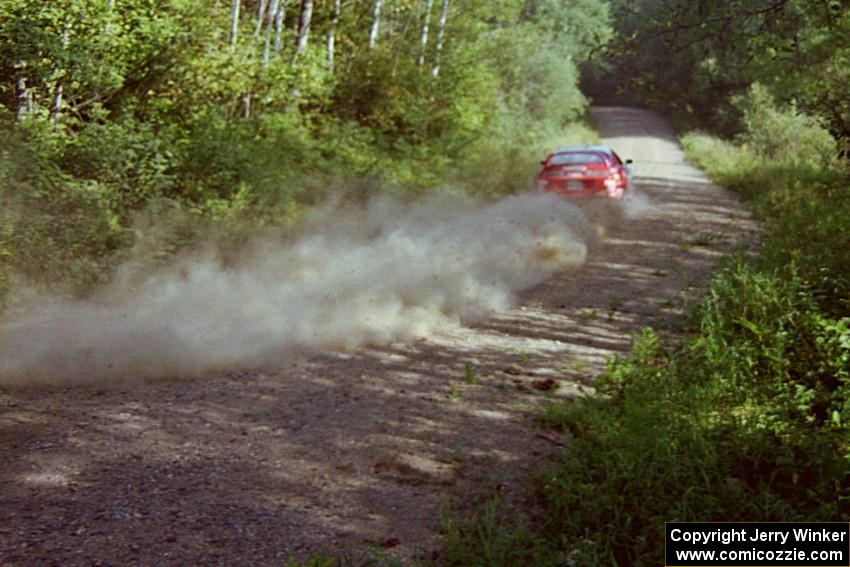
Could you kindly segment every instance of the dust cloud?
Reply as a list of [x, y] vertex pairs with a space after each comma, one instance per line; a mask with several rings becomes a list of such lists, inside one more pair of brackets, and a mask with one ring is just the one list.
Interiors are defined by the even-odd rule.
[[541, 282], [556, 270], [583, 264], [586, 252], [581, 213], [564, 200], [549, 196], [521, 195], [486, 204], [442, 193], [411, 204], [381, 197], [360, 208], [327, 207], [312, 213], [298, 238], [257, 238], [246, 247], [235, 264], [223, 265], [215, 251], [182, 260], [133, 286], [118, 281], [95, 298], [83, 301], [42, 297], [33, 307], [5, 320], [0, 336], [0, 385], [116, 383], [153, 378], [188, 376], [236, 367], [258, 367], [279, 362], [298, 352], [346, 348], [424, 337], [510, 307], [515, 293]]
[[649, 198], [646, 194], [633, 189], [630, 196], [623, 201], [622, 205], [623, 215], [628, 219], [639, 218], [654, 210], [654, 206]]

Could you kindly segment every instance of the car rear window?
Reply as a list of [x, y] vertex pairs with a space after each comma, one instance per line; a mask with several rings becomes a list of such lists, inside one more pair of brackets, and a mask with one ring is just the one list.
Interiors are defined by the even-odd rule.
[[601, 155], [593, 153], [582, 153], [576, 152], [574, 153], [566, 153], [556, 154], [550, 157], [547, 165], [563, 165], [576, 164], [597, 163], [604, 164], [605, 162]]

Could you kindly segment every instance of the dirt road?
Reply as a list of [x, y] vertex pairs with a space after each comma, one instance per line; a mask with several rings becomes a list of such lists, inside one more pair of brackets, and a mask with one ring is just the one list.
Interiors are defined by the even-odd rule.
[[0, 565], [278, 565], [289, 555], [301, 557], [318, 550], [358, 550], [372, 543], [408, 558], [437, 550], [441, 508], [450, 498], [464, 506], [497, 488], [514, 504], [522, 499], [530, 471], [558, 445], [534, 432], [534, 412], [552, 396], [567, 396], [591, 382], [610, 356], [627, 351], [634, 331], [648, 324], [672, 333], [718, 258], [739, 245], [750, 245], [756, 234], [748, 215], [730, 194], [709, 184], [703, 174], [686, 164], [671, 131], [661, 119], [645, 111], [601, 107], [593, 112], [601, 134], [624, 157], [634, 158], [639, 197], [628, 219], [593, 246], [582, 271], [560, 274], [523, 295], [517, 307], [471, 328], [466, 327], [429, 340], [299, 359], [273, 371], [247, 371], [124, 388], [0, 389]]

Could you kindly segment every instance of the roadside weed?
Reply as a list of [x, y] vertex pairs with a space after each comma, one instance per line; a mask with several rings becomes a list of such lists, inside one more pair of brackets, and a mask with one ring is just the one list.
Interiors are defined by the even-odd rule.
[[472, 366], [468, 363], [465, 363], [463, 371], [464, 373], [464, 380], [467, 384], [474, 385], [478, 385], [479, 381]]

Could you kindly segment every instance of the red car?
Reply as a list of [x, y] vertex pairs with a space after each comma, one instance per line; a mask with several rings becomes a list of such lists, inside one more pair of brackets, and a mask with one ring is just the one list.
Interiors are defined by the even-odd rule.
[[571, 197], [589, 197], [600, 196], [620, 200], [630, 193], [632, 187], [631, 160], [623, 160], [608, 146], [571, 146], [557, 149], [541, 162], [542, 168], [536, 178], [537, 191], [554, 193]]

